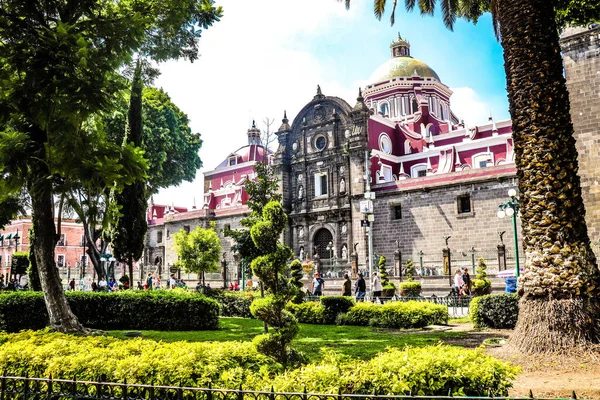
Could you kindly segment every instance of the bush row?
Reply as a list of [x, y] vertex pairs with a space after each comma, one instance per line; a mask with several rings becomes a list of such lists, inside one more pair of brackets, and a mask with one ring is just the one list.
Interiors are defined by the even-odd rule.
[[288, 305], [288, 309], [293, 313], [300, 322], [318, 324], [324, 323], [328, 324], [335, 323], [343, 325], [373, 326], [398, 329], [420, 328], [433, 324], [448, 324], [448, 311], [446, 306], [423, 302], [410, 301], [406, 302], [389, 302], [383, 305], [365, 302], [354, 304], [352, 298], [339, 296], [321, 297], [321, 303], [315, 302], [310, 302]]
[[517, 323], [519, 309], [518, 304], [518, 295], [513, 293], [503, 293], [501, 294], [486, 295], [473, 298], [470, 305], [469, 314], [471, 320], [476, 328], [513, 329]]
[[206, 387], [210, 384], [215, 388], [242, 388], [247, 390], [304, 391], [337, 394], [339, 389], [343, 394], [447, 395], [449, 391], [456, 395], [484, 395], [491, 389], [495, 395], [505, 395], [519, 369], [487, 356], [483, 352], [440, 345], [421, 348], [389, 349], [369, 361], [350, 359], [329, 352], [321, 362], [286, 371], [272, 359], [258, 353], [250, 342], [189, 342], [159, 343], [144, 339], [120, 340], [109, 337], [77, 337], [55, 333], [26, 331], [18, 334], [0, 334], [0, 369], [8, 375], [43, 377], [51, 375], [55, 378], [86, 380], [95, 380], [102, 376], [106, 381], [167, 385]]
[[226, 317], [254, 318], [250, 312], [250, 307], [255, 297], [256, 293], [242, 291], [238, 292], [226, 291], [222, 289], [212, 289], [206, 292], [206, 296], [216, 300], [220, 306], [220, 315]]
[[[91, 328], [110, 330], [136, 329], [169, 330], [173, 331], [190, 330], [203, 330], [218, 329], [219, 306], [217, 302], [204, 296], [180, 291], [128, 291], [115, 293], [102, 293], [68, 292], [66, 296], [72, 310], [84, 326]], [[41, 329], [49, 325], [49, 320], [42, 292], [14, 292], [0, 294], [0, 330], [15, 332], [25, 329]]]

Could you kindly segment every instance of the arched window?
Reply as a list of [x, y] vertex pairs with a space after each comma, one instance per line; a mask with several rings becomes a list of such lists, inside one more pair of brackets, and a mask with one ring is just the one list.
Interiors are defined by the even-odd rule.
[[331, 259], [331, 251], [327, 250], [328, 244], [333, 242], [333, 237], [330, 231], [326, 228], [322, 228], [316, 232], [313, 241], [313, 245], [320, 259]]
[[380, 112], [381, 116], [385, 117], [389, 117], [390, 108], [388, 103], [386, 102], [382, 102], [380, 105]]
[[415, 112], [419, 111], [419, 107], [417, 101], [415, 97], [412, 97], [412, 108], [411, 113], [417, 113]]

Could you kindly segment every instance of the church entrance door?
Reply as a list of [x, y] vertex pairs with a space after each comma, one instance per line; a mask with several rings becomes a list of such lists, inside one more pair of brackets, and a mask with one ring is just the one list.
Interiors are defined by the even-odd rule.
[[322, 228], [316, 232], [313, 240], [313, 244], [316, 249], [318, 255], [321, 260], [326, 259], [332, 258], [332, 250], [327, 248], [329, 243], [333, 243], [333, 237], [330, 231], [326, 228]]

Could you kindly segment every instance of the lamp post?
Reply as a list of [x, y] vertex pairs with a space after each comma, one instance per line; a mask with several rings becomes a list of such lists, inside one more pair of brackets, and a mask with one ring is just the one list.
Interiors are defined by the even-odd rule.
[[497, 213], [498, 218], [504, 218], [505, 216], [512, 217], [514, 236], [515, 256], [516, 272], [516, 278], [518, 279], [520, 275], [519, 254], [518, 242], [517, 235], [517, 229], [516, 218], [520, 208], [519, 205], [518, 198], [516, 197], [517, 193], [515, 189], [510, 189], [508, 192], [509, 200], [504, 203], [499, 205], [499, 209]]
[[328, 250], [330, 254], [330, 261], [332, 267], [333, 265], [333, 250], [334, 248], [333, 243], [331, 240], [327, 245], [326, 250]]

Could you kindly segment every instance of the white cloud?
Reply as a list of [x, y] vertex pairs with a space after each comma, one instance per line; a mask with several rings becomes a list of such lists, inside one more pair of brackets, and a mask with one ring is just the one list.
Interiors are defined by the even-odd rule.
[[271, 128], [277, 130], [285, 109], [290, 119], [315, 95], [317, 83], [325, 93], [353, 100], [356, 89], [347, 88], [341, 83], [323, 78], [323, 73], [326, 69], [320, 60], [303, 47], [317, 33], [323, 35], [340, 23], [352, 24], [357, 11], [346, 11], [342, 4], [335, 1], [305, 0], [301, 2], [289, 0], [268, 0], [257, 2], [224, 0], [217, 2], [224, 6], [225, 14], [222, 20], [204, 32], [200, 42], [201, 59], [192, 64], [182, 61], [165, 63], [160, 66], [162, 73], [156, 84], [167, 91], [175, 103], [190, 117], [192, 129], [201, 133], [204, 141], [200, 154], [204, 164], [195, 181], [161, 191], [155, 198], [156, 202], [191, 206], [194, 196], [198, 207], [202, 202], [202, 171], [211, 170], [231, 152], [247, 143], [246, 131], [250, 126], [252, 119], [256, 119], [258, 128], [262, 128], [262, 119], [267, 117], [275, 120]]
[[465, 122], [470, 126], [479, 125], [487, 123], [490, 111], [490, 107], [480, 99], [479, 95], [470, 87], [461, 87], [457, 88], [452, 88], [453, 94], [450, 99], [451, 109], [460, 120], [464, 119]]

